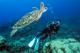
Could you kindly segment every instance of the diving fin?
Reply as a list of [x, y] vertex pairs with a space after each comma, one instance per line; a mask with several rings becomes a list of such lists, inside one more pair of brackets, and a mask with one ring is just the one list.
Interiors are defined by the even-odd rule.
[[34, 49], [37, 50], [39, 49], [39, 42], [40, 38], [37, 38], [37, 39]]
[[30, 47], [32, 47], [34, 44], [36, 40], [36, 36], [28, 45]]

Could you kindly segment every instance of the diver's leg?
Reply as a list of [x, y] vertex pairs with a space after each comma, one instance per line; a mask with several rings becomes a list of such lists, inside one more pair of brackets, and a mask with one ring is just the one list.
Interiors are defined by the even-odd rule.
[[40, 39], [41, 40], [44, 42], [44, 41], [48, 36], [48, 34], [44, 34]]
[[51, 42], [51, 34], [48, 35], [48, 36]]
[[52, 38], [51, 39], [51, 34], [48, 34], [48, 38], [50, 42]]

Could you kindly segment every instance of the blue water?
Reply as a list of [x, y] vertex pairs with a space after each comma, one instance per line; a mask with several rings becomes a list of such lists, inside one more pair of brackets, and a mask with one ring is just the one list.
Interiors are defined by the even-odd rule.
[[[10, 26], [14, 24], [12, 23], [14, 23], [27, 13], [31, 12], [32, 11], [33, 11], [32, 7], [37, 7], [39, 10], [40, 6], [40, 2], [43, 1], [46, 6], [48, 7], [48, 11], [43, 14], [39, 22], [38, 26], [42, 26], [42, 24], [46, 25], [48, 23], [57, 19], [60, 19], [62, 23], [66, 24], [67, 25], [72, 28], [69, 29], [73, 28], [72, 29], [75, 31], [76, 31], [80, 32], [80, 0], [0, 0], [0, 27], [2, 27], [5, 29], [4, 27], [12, 27]], [[1, 28], [0, 32], [1, 31], [4, 29]]]
[[32, 7], [36, 6], [37, 7], [39, 8], [40, 1], [43, 1], [44, 2], [47, 7], [48, 5], [48, 11], [42, 16], [46, 16], [44, 19], [48, 18], [50, 20], [51, 18], [52, 20], [54, 16], [59, 18], [60, 19], [61, 19], [66, 22], [70, 22], [69, 21], [73, 23], [74, 23], [75, 19], [76, 20], [80, 21], [80, 0], [0, 0], [0, 26], [6, 25], [14, 21], [19, 19], [24, 15], [29, 12], [32, 11]]

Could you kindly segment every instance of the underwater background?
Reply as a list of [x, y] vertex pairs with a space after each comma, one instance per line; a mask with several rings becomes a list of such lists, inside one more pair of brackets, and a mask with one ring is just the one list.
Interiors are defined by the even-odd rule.
[[[66, 39], [66, 38], [68, 39], [68, 38], [73, 38], [77, 40], [77, 42], [79, 42], [79, 44], [80, 44], [80, 0], [0, 0], [0, 35], [1, 37], [0, 38], [1, 39], [0, 42], [1, 44], [0, 44], [0, 47], [1, 48], [0, 50], [2, 53], [9, 53], [10, 52], [10, 53], [20, 53], [21, 52], [21, 53], [27, 53], [27, 51], [23, 52], [22, 51], [24, 51], [25, 49], [29, 49], [29, 48], [24, 48], [24, 47], [21, 47], [26, 45], [27, 46], [28, 43], [33, 39], [38, 32], [41, 32], [41, 30], [43, 30], [47, 26], [47, 24], [51, 23], [52, 21], [55, 21], [55, 20], [61, 20], [61, 29], [60, 29], [58, 34], [57, 33], [55, 37], [53, 36], [52, 40], [54, 40], [54, 39], [63, 39], [63, 41], [65, 42], [64, 39]], [[34, 10], [32, 9], [32, 7], [37, 7], [37, 8], [40, 8], [40, 2], [42, 1], [42, 2], [44, 2], [44, 3], [48, 7], [48, 11], [44, 13], [43, 14], [41, 17], [38, 22], [33, 25], [33, 23], [31, 25], [33, 25], [32, 27], [34, 28], [29, 31], [27, 31], [27, 28], [24, 29], [22, 29], [22, 31], [17, 32], [17, 34], [14, 37], [10, 37], [10, 33], [12, 29], [10, 28], [23, 16], [27, 13], [28, 13]], [[80, 53], [80, 45], [79, 45], [79, 50], [78, 50], [79, 52], [76, 52], [76, 53]], [[46, 41], [44, 42], [44, 45], [46, 42], [49, 42], [49, 41], [47, 41], [48, 40], [48, 38], [46, 39]], [[2, 46], [2, 45], [5, 45], [7, 42], [8, 46]], [[22, 50], [17, 50], [17, 49], [20, 49], [20, 47], [22, 48]], [[67, 53], [73, 53], [73, 52], [67, 52]], [[69, 40], [69, 41], [72, 41], [72, 39]], [[22, 41], [22, 42], [19, 42], [19, 41]], [[8, 47], [8, 49], [5, 48]], [[31, 53], [31, 52], [28, 52], [28, 53]], [[8, 47], [10, 45], [10, 47]], [[16, 45], [15, 47], [14, 45]], [[12, 51], [10, 49], [12, 49]], [[8, 52], [6, 50], [8, 50]], [[35, 53], [34, 51], [33, 53]], [[44, 53], [46, 53], [45, 51]], [[54, 53], [56, 53], [55, 51]], [[6, 40], [6, 43], [5, 43]], [[21, 46], [19, 47], [19, 46]], [[19, 51], [21, 51], [19, 52]], [[31, 38], [31, 39], [30, 38]], [[75, 41], [76, 42], [76, 41]], [[14, 43], [14, 44], [13, 44]], [[77, 45], [77, 44], [76, 44]], [[16, 48], [16, 49], [15, 48]], [[23, 49], [24, 48], [24, 49]], [[44, 49], [43, 49], [44, 50]], [[31, 50], [32, 51], [32, 50]], [[76, 51], [77, 51], [77, 50]], [[5, 51], [5, 52], [4, 51]], [[40, 52], [41, 53], [41, 52]], [[53, 53], [53, 52], [52, 52]], [[58, 53], [59, 53], [59, 52]]]

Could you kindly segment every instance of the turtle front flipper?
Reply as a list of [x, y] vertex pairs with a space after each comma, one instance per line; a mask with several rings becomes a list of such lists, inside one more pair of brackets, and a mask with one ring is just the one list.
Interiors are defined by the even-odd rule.
[[32, 7], [32, 8], [34, 11], [39, 9], [36, 7]]
[[48, 9], [49, 8], [45, 7], [44, 3], [42, 1], [40, 4], [40, 13], [46, 12]]
[[42, 2], [40, 2], [40, 8], [41, 10], [44, 6], [44, 3]]

